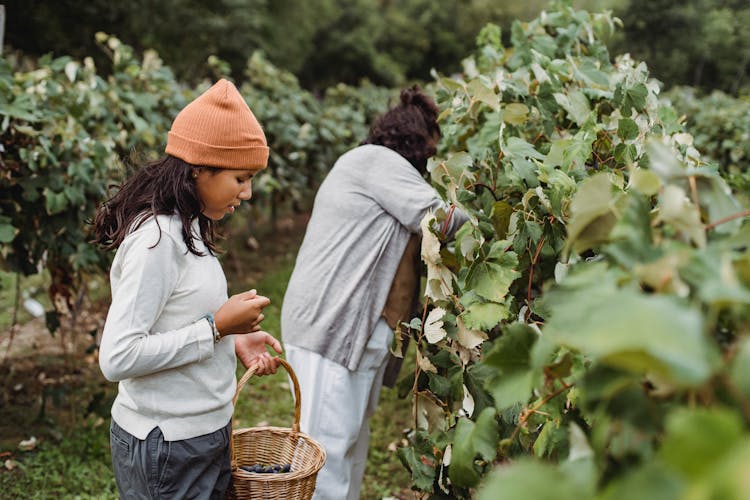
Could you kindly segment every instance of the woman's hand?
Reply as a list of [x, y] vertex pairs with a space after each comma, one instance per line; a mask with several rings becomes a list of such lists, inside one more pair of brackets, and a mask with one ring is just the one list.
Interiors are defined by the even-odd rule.
[[279, 363], [279, 356], [273, 356], [267, 351], [265, 346], [269, 345], [278, 353], [282, 353], [282, 348], [279, 341], [266, 332], [259, 331], [257, 332], [235, 336], [235, 351], [238, 358], [246, 369], [255, 364], [257, 368], [254, 374], [260, 376], [276, 373]]
[[256, 289], [234, 295], [229, 298], [214, 315], [215, 323], [221, 337], [232, 334], [244, 334], [252, 332], [256, 332], [260, 330], [259, 324], [265, 318], [261, 311], [270, 304], [270, 299], [256, 294]]

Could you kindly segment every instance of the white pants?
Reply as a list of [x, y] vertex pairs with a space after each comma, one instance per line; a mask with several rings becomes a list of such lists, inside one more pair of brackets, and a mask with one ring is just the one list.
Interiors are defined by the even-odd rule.
[[357, 370], [352, 371], [311, 351], [289, 345], [285, 346], [286, 358], [296, 373], [300, 386], [301, 430], [323, 445], [327, 455], [326, 463], [318, 474], [313, 500], [355, 500], [359, 498], [368, 452], [370, 433], [368, 420], [377, 407], [389, 347], [393, 332], [382, 318], [376, 325]]

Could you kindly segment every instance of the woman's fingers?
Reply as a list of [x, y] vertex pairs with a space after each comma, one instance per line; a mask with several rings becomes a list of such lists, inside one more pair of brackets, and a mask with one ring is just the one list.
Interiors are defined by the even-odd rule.
[[271, 366], [272, 363], [269, 354], [263, 354], [258, 357], [257, 363], [259, 367], [257, 373], [260, 375], [265, 375], [273, 373]]
[[272, 356], [268, 353], [264, 353], [257, 357], [255, 361], [257, 367], [255, 375], [262, 376], [266, 375], [275, 374], [277, 371], [280, 357]]
[[235, 296], [242, 299], [243, 300], [248, 300], [253, 298], [257, 295], [257, 291], [254, 289], [252, 289], [247, 291], [236, 294]]
[[253, 323], [252, 325], [253, 327], [257, 326], [262, 322], [265, 317], [265, 316], [262, 312]]
[[282, 352], [282, 348], [281, 344], [277, 339], [270, 335], [271, 334], [266, 333], [266, 341], [265, 339], [266, 344], [270, 345], [277, 353], [281, 353]]
[[267, 297], [259, 295], [253, 295], [253, 296], [246, 298], [241, 299], [248, 303], [253, 307], [257, 307], [261, 309], [269, 305], [271, 300]]
[[223, 335], [246, 333], [250, 331], [255, 331], [254, 327], [258, 325], [265, 317], [262, 312], [263, 308], [270, 304], [270, 299], [256, 294], [254, 290], [234, 295], [214, 314], [215, 323], [219, 332]]

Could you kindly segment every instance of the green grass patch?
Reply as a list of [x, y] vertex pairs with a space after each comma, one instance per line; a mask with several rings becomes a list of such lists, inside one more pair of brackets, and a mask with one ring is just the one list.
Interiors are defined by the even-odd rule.
[[42, 441], [36, 449], [16, 456], [13, 460], [15, 468], [0, 472], [0, 497], [11, 499], [64, 499], [93, 498], [105, 500], [118, 498], [116, 485], [111, 468], [108, 425], [100, 421], [96, 426], [89, 422], [69, 430], [56, 441]]

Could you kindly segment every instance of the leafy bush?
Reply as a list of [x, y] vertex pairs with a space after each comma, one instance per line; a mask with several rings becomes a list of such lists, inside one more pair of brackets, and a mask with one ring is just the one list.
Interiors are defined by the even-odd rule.
[[443, 148], [431, 164], [432, 179], [447, 198], [465, 209], [471, 218], [448, 243], [435, 228], [451, 214], [434, 214], [425, 218], [422, 255], [427, 267], [426, 305], [422, 316], [408, 324], [418, 337], [417, 373], [402, 383], [413, 392], [418, 429], [400, 457], [411, 473], [415, 488], [442, 498], [624, 498], [634, 491], [652, 493], [654, 498], [683, 498], [701, 492], [701, 498], [742, 498], [743, 467], [750, 465], [747, 403], [750, 396], [746, 376], [750, 307], [750, 226], [740, 218], [749, 214], [733, 196], [716, 167], [705, 163], [678, 119], [677, 111], [659, 101], [659, 85], [650, 79], [646, 65], [621, 55], [612, 63], [601, 38], [615, 26], [610, 15], [575, 11], [568, 2], [554, 2], [551, 9], [529, 23], [514, 23], [507, 48], [497, 27], [489, 26], [479, 34], [477, 54], [465, 60], [462, 75], [438, 78], [435, 88], [442, 111]]
[[146, 52], [142, 62], [136, 59], [131, 49], [114, 38], [101, 34], [98, 39], [110, 54], [116, 72], [106, 80], [99, 77], [90, 57], [81, 62], [67, 57], [39, 59], [37, 70], [13, 73], [8, 61], [0, 60], [0, 98], [3, 120], [0, 131], [3, 148], [2, 153], [0, 240], [3, 244], [2, 265], [4, 269], [30, 275], [49, 268], [52, 280], [51, 296], [58, 312], [68, 311], [73, 303], [72, 291], [81, 284], [83, 273], [105, 266], [106, 258], [87, 244], [86, 221], [92, 217], [94, 209], [105, 197], [108, 185], [122, 177], [121, 158], [134, 149], [155, 148], [171, 123], [170, 119], [187, 101], [169, 72], [153, 52]]
[[735, 98], [720, 91], [714, 91], [708, 95], [699, 96], [694, 88], [686, 87], [675, 87], [662, 96], [677, 109], [680, 114], [685, 116], [685, 127], [693, 135], [695, 146], [705, 158], [713, 160], [718, 166], [722, 174], [739, 195], [750, 193], [750, 96]]

